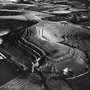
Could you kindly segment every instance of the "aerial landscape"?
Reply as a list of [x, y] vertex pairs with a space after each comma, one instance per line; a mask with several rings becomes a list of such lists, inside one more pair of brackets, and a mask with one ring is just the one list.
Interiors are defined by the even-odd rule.
[[0, 0], [0, 90], [90, 90], [90, 0]]

